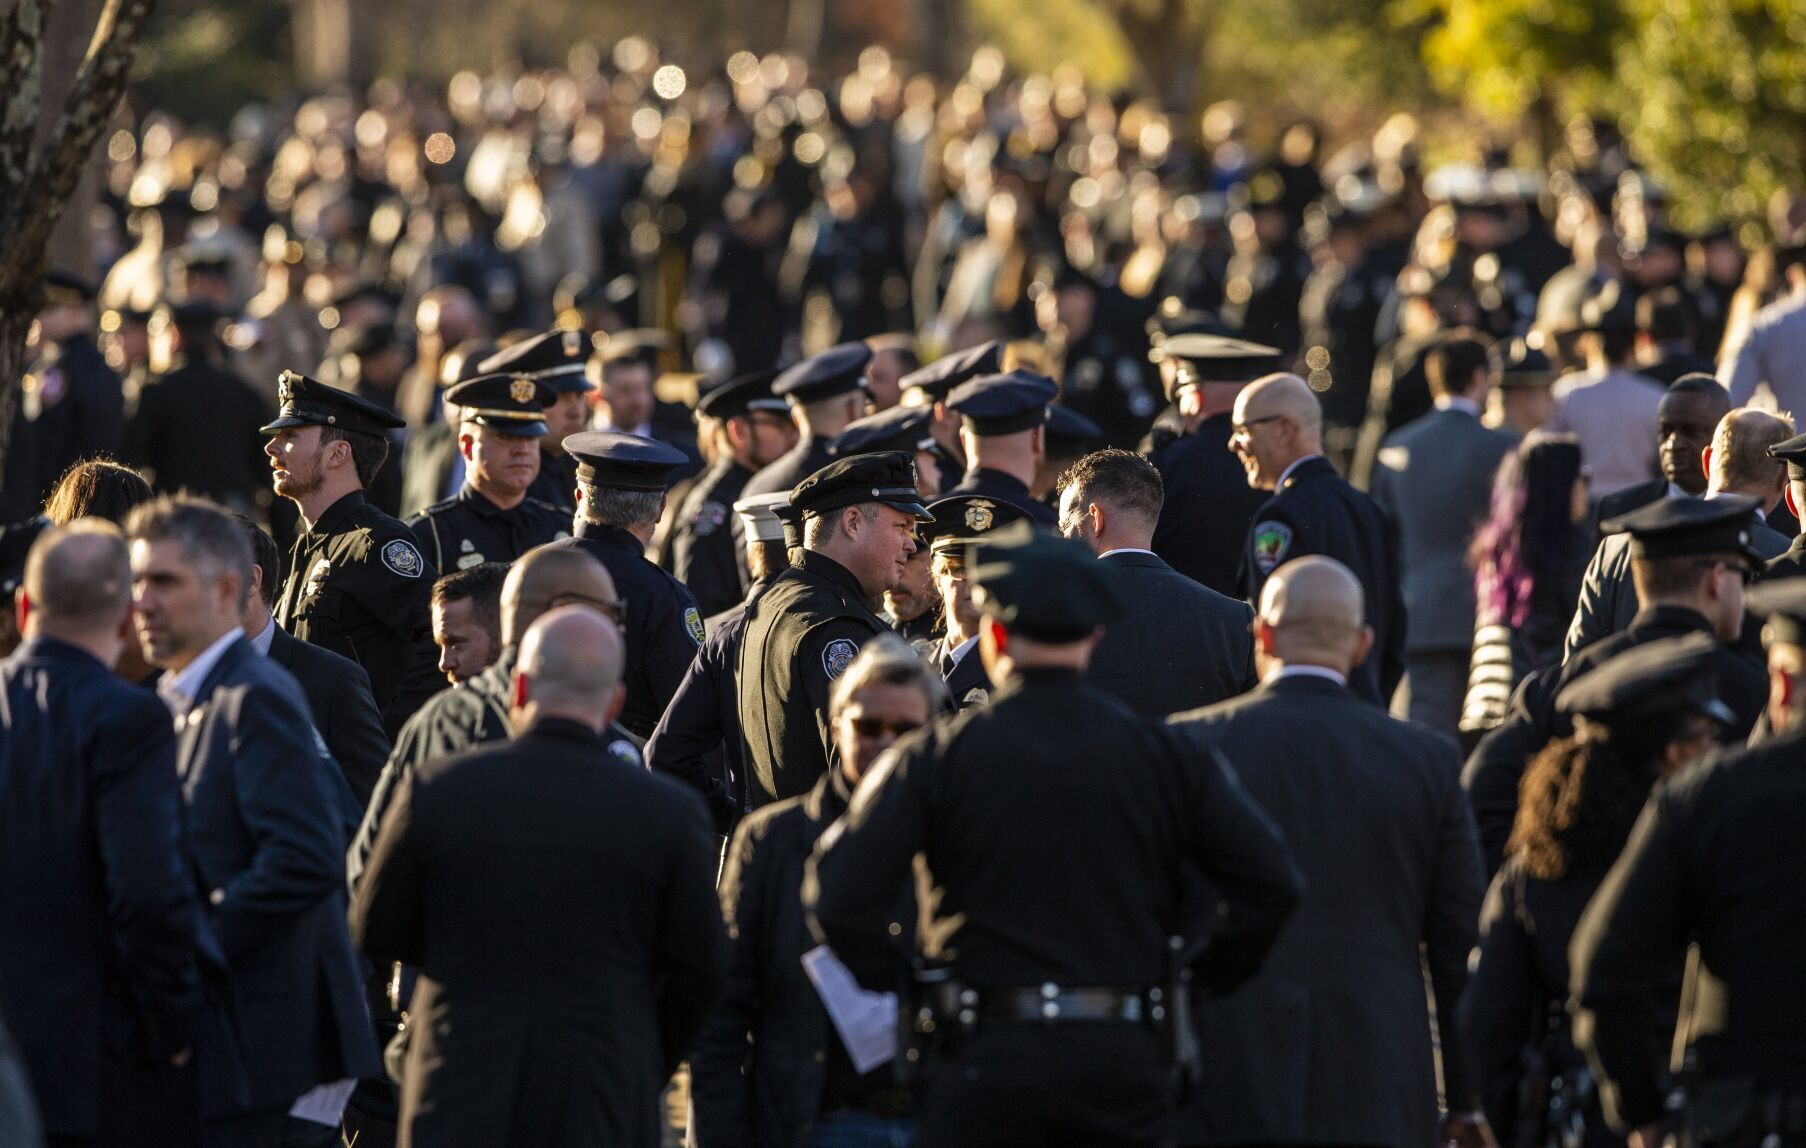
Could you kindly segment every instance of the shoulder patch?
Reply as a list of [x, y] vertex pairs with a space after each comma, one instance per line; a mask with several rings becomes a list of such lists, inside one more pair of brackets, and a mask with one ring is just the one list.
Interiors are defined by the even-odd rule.
[[1270, 520], [1257, 522], [1252, 530], [1253, 558], [1263, 576], [1271, 574], [1284, 560], [1293, 537], [1292, 528], [1287, 524]]
[[387, 543], [380, 549], [380, 558], [383, 564], [393, 572], [406, 578], [415, 579], [419, 578], [425, 569], [425, 562], [414, 544], [404, 539], [397, 538]]
[[607, 750], [610, 755], [623, 763], [636, 768], [644, 768], [643, 760], [638, 750], [629, 742], [624, 739], [617, 738], [609, 742]]
[[721, 503], [711, 500], [703, 500], [698, 506], [692, 518], [692, 528], [696, 537], [708, 537], [727, 522], [727, 510]]
[[835, 680], [843, 674], [858, 652], [858, 648], [851, 640], [842, 638], [829, 642], [823, 650], [822, 658], [824, 670], [830, 680]]
[[685, 627], [695, 643], [699, 646], [703, 644], [706, 637], [706, 628], [697, 608], [692, 606], [686, 608], [683, 615]]

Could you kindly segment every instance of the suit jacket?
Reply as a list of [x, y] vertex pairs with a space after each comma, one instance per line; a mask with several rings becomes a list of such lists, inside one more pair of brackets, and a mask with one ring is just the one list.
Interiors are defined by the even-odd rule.
[[656, 1145], [662, 1086], [683, 1056], [721, 985], [727, 951], [713, 886], [717, 849], [701, 799], [678, 784], [615, 758], [604, 739], [576, 722], [545, 718], [513, 740], [425, 764], [415, 771], [390, 809], [350, 913], [358, 944], [374, 959], [403, 961], [422, 972], [413, 1003], [414, 1030], [403, 1083], [401, 1127], [416, 1148], [472, 1144], [517, 1146]]
[[360, 665], [321, 647], [297, 640], [278, 627], [272, 636], [269, 657], [289, 671], [302, 688], [315, 726], [320, 733], [354, 795], [360, 812], [367, 804], [391, 749], [370, 689], [368, 676]]
[[1234, 596], [1238, 591], [1241, 550], [1256, 511], [1267, 501], [1265, 492], [1249, 487], [1243, 466], [1229, 448], [1232, 418], [1227, 412], [1204, 419], [1192, 433], [1179, 436], [1150, 453], [1149, 459], [1162, 475], [1165, 497], [1151, 548], [1181, 573], [1222, 594]]
[[199, 688], [178, 736], [177, 768], [183, 780], [193, 861], [212, 907], [212, 920], [233, 976], [250, 1079], [250, 1112], [284, 1110], [301, 1094], [323, 1082], [378, 1073], [380, 1064], [344, 917], [343, 881], [345, 841], [336, 767], [314, 728], [301, 689], [288, 673], [241, 638], [229, 646]]
[[1598, 499], [1593, 509], [1593, 517], [1595, 528], [1595, 549], [1606, 536], [1597, 531], [1598, 524], [1630, 512], [1668, 496], [1671, 485], [1665, 477], [1658, 477], [1609, 494]]
[[1283, 831], [1305, 876], [1304, 898], [1257, 973], [1233, 993], [1201, 1002], [1197, 1013], [1204, 1054], [1204, 1087], [1181, 1117], [1181, 1143], [1353, 1143], [1431, 1146], [1437, 1142], [1438, 1097], [1423, 971], [1428, 964], [1449, 1107], [1474, 1108], [1465, 1043], [1454, 1021], [1484, 891], [1474, 821], [1459, 783], [1460, 762], [1455, 743], [1439, 734], [1389, 717], [1330, 680], [1303, 676], [1278, 679], [1239, 699], [1171, 719], [1194, 744], [1213, 745], [1234, 765], [1247, 791]]
[[1466, 558], [1476, 525], [1488, 515], [1494, 475], [1502, 458], [1516, 446], [1511, 436], [1488, 428], [1469, 412], [1451, 408], [1432, 411], [1387, 437], [1378, 453], [1371, 494], [1397, 527], [1407, 621], [1406, 652], [1467, 652], [1472, 646], [1475, 619], [1474, 576]]
[[[0, 1008], [21, 1048], [45, 1126], [52, 1134], [90, 1136], [99, 1128], [103, 1078], [111, 1061], [162, 1062], [190, 1045], [202, 999], [197, 956], [198, 909], [182, 843], [182, 799], [168, 710], [151, 691], [125, 684], [87, 650], [41, 636], [28, 641], [0, 667], [0, 873]], [[125, 1044], [125, 1056], [105, 1054], [108, 1044]]]
[[1253, 688], [1257, 684], [1253, 664], [1252, 609], [1242, 601], [1224, 596], [1190, 579], [1151, 553], [1118, 551], [1101, 560], [1115, 572], [1127, 615], [1109, 626], [1092, 656], [1088, 678], [1092, 685], [1114, 695], [1145, 716], [1157, 718], [1222, 701]]

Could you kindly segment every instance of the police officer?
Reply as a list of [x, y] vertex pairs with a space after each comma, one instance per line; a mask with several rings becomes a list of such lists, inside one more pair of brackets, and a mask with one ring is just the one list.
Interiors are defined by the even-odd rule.
[[773, 394], [787, 401], [800, 435], [795, 447], [764, 467], [748, 480], [742, 492], [745, 497], [789, 490], [830, 462], [832, 439], [866, 412], [864, 373], [872, 353], [864, 343], [844, 343], [788, 368], [777, 376], [772, 385]]
[[1202, 925], [1176, 910], [1188, 862], [1213, 883], [1222, 907], [1200, 967], [1201, 980], [1216, 991], [1230, 989], [1255, 970], [1300, 897], [1299, 877], [1276, 830], [1215, 755], [1194, 749], [1084, 682], [1085, 664], [1100, 632], [1123, 608], [1105, 571], [1087, 549], [1018, 522], [979, 546], [974, 576], [983, 613], [982, 656], [1002, 686], [989, 709], [940, 720], [898, 742], [866, 777], [839, 833], [824, 837], [811, 861], [802, 896], [819, 933], [853, 969], [889, 950], [897, 887], [921, 854], [933, 886], [920, 939], [924, 958], [944, 965], [950, 1007], [936, 1007], [920, 1135], [923, 1144], [1152, 1143], [1164, 1132], [1172, 1101], [1166, 1086], [1167, 1048], [1158, 1031], [1171, 1021], [1169, 938]]
[[1022, 370], [982, 377], [963, 383], [952, 392], [946, 406], [960, 416], [963, 452], [967, 459], [967, 472], [961, 481], [944, 492], [945, 496], [976, 495], [1010, 503], [1025, 512], [1037, 523], [1052, 528], [1057, 522], [1057, 514], [1034, 498], [1031, 488], [1046, 452], [1045, 429], [1057, 388], [1051, 379]]
[[946, 399], [954, 388], [972, 379], [999, 373], [1003, 370], [1003, 340], [993, 340], [967, 349], [947, 354], [899, 379], [903, 406], [929, 408], [934, 412], [933, 435], [958, 472], [963, 472], [965, 463], [959, 433], [959, 417], [945, 408]]
[[855, 421], [834, 439], [831, 449], [836, 458], [866, 453], [899, 452], [912, 454], [916, 468], [918, 489], [925, 500], [937, 497], [945, 476], [950, 473], [947, 456], [933, 435], [933, 410], [927, 407], [894, 406]]
[[1238, 595], [1241, 552], [1256, 511], [1267, 500], [1265, 492], [1249, 487], [1243, 468], [1229, 447], [1235, 399], [1247, 382], [1278, 369], [1281, 354], [1272, 347], [1212, 334], [1180, 333], [1165, 340], [1160, 349], [1163, 372], [1184, 432], [1148, 455], [1161, 475], [1165, 498], [1152, 543], [1152, 550], [1176, 570], [1229, 597]]
[[291, 552], [287, 580], [274, 614], [286, 633], [357, 661], [369, 675], [372, 693], [391, 739], [409, 715], [444, 683], [437, 672], [437, 651], [431, 639], [429, 597], [438, 569], [422, 555], [406, 525], [365, 502], [364, 490], [382, 468], [390, 449], [389, 432], [404, 425], [400, 418], [372, 402], [291, 371], [279, 378], [279, 416], [264, 428], [275, 493], [296, 503], [302, 527]]
[[802, 546], [793, 554], [793, 562], [750, 607], [735, 679], [748, 750], [748, 800], [753, 807], [805, 793], [830, 765], [833, 754], [827, 694], [863, 643], [887, 627], [865, 604], [900, 579], [906, 558], [915, 548], [915, 523], [929, 518], [917, 492], [913, 465], [906, 453], [863, 454], [832, 462], [798, 484], [791, 494], [791, 506], [802, 521]]
[[1801, 993], [1800, 970], [1806, 967], [1806, 907], [1799, 876], [1806, 868], [1806, 772], [1800, 768], [1806, 742], [1806, 582], [1791, 579], [1753, 589], [1749, 605], [1767, 616], [1770, 739], [1660, 782], [1623, 852], [1581, 920], [1574, 942], [1573, 1004], [1581, 1010], [1576, 1034], [1591, 1056], [1618, 1124], [1640, 1148], [1659, 1141], [1664, 1100], [1648, 1045], [1651, 1018], [1673, 1002], [1655, 999], [1656, 973], [1698, 943], [1695, 992], [1678, 1029], [1687, 1046], [1682, 1071], [1681, 1142], [1792, 1148], [1806, 1143], [1806, 999]]
[[626, 664], [622, 675], [628, 696], [618, 722], [639, 739], [649, 738], [706, 634], [696, 601], [683, 584], [646, 558], [644, 551], [665, 508], [665, 493], [674, 471], [685, 465], [686, 457], [677, 447], [613, 430], [575, 434], [566, 440], [566, 449], [578, 459], [576, 536], [559, 545], [573, 545], [595, 557], [609, 572], [626, 609]]
[[676, 511], [671, 540], [673, 574], [692, 591], [705, 618], [732, 608], [744, 598], [742, 563], [735, 546], [731, 508], [753, 475], [795, 445], [797, 435], [786, 401], [771, 393], [776, 371], [762, 371], [733, 380], [704, 393], [697, 405], [698, 423], [712, 429], [716, 445], [714, 463], [692, 484]]
[[944, 498], [928, 506], [935, 520], [921, 527], [921, 535], [930, 549], [932, 582], [938, 596], [946, 630], [925, 656], [946, 682], [952, 702], [960, 709], [987, 702], [993, 686], [977, 648], [981, 620], [969, 575], [969, 559], [973, 545], [1001, 527], [1027, 518], [1027, 512], [1009, 503], [990, 498], [969, 495]]
[[[1806, 433], [1774, 445], [1767, 453], [1787, 465], [1787, 483], [1784, 494], [1784, 504], [1798, 521], [1806, 521]], [[1769, 562], [1763, 574], [1765, 581], [1806, 576], [1806, 528], [1793, 539], [1787, 551]]]
[[457, 495], [429, 507], [407, 525], [439, 571], [464, 570], [486, 562], [509, 563], [532, 547], [570, 535], [570, 513], [528, 494], [542, 462], [540, 442], [548, 433], [543, 409], [557, 398], [550, 386], [526, 377], [492, 375], [457, 384], [446, 391], [446, 400], [460, 411], [459, 448], [466, 461], [466, 482]]
[[567, 514], [574, 508], [576, 461], [562, 448], [565, 438], [584, 429], [589, 416], [587, 395], [596, 388], [585, 376], [589, 340], [582, 331], [560, 329], [533, 336], [482, 359], [475, 367], [480, 375], [502, 374], [529, 378], [550, 388], [556, 396], [544, 404], [547, 433], [539, 439], [540, 468], [527, 495], [563, 509]]

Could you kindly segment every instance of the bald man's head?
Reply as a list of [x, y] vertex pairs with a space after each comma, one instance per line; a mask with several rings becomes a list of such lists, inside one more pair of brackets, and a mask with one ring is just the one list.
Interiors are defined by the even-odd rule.
[[586, 552], [568, 544], [550, 544], [530, 550], [513, 564], [501, 591], [501, 625], [503, 645], [517, 644], [531, 624], [555, 605], [582, 604], [597, 610], [619, 609], [619, 599], [611, 576], [601, 563]]
[[1317, 665], [1346, 674], [1364, 659], [1373, 639], [1364, 622], [1363, 589], [1354, 574], [1343, 564], [1323, 556], [1305, 556], [1280, 566], [1264, 585], [1256, 621], [1258, 649], [1265, 659], [1287, 665]]
[[1236, 398], [1232, 415], [1234, 430], [1229, 444], [1243, 463], [1250, 485], [1258, 489], [1274, 490], [1284, 469], [1302, 458], [1321, 453], [1322, 411], [1316, 395], [1305, 381], [1294, 374], [1280, 373], [1263, 377], [1246, 386]]
[[121, 530], [103, 519], [86, 518], [45, 531], [30, 549], [21, 590], [29, 605], [23, 631], [27, 637], [42, 635], [69, 640], [118, 632], [130, 612], [132, 584], [128, 547]]
[[535, 620], [525, 631], [516, 667], [511, 718], [517, 731], [539, 718], [556, 717], [579, 721], [599, 731], [617, 716], [624, 698], [621, 682], [625, 651], [619, 627], [598, 612], [582, 605], [558, 606]]

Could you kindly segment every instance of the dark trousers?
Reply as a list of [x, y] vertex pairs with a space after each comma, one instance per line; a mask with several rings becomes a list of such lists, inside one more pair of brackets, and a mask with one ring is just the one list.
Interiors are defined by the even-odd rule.
[[1159, 1144], [1166, 1134], [1171, 1108], [1161, 1039], [1146, 1026], [1119, 1022], [1068, 1022], [1054, 1025], [1009, 1021], [988, 1023], [947, 1058], [937, 1057], [929, 1070], [919, 1138], [923, 1145], [1016, 1148], [1054, 1145], [1091, 1148]]

